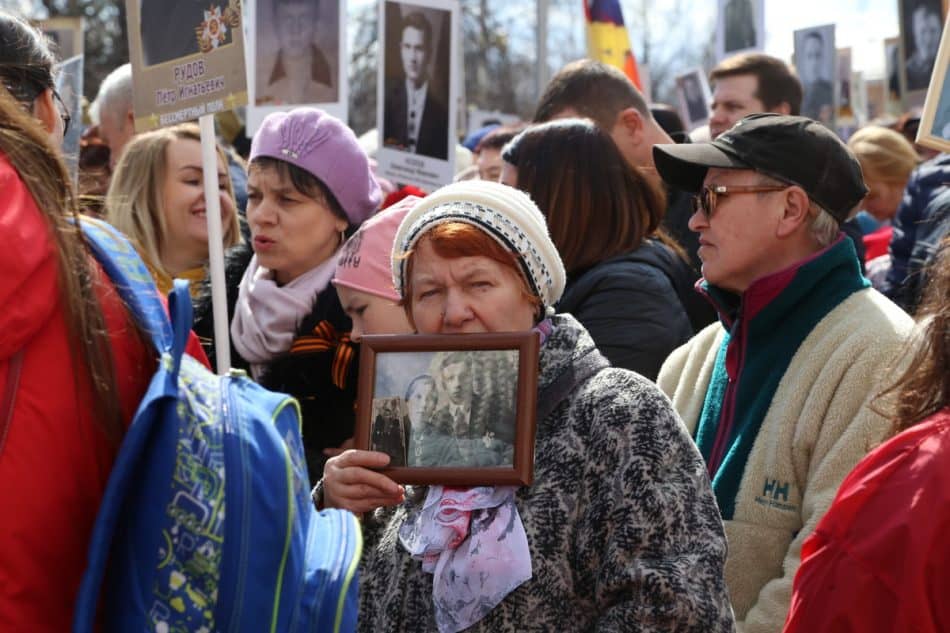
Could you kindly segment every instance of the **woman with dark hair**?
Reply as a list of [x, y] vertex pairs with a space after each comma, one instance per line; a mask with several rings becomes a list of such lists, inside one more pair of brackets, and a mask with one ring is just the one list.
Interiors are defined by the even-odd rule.
[[916, 346], [911, 347], [903, 361], [906, 370], [882, 396], [881, 408], [892, 414], [897, 435], [867, 455], [844, 480], [831, 507], [801, 550], [802, 562], [796, 575], [786, 633], [820, 631], [950, 631], [950, 503], [950, 239], [945, 239], [931, 273], [925, 302], [919, 314], [919, 334]]
[[21, 20], [0, 11], [0, 235], [7, 247], [0, 251], [0, 433], [0, 613], [0, 631], [69, 631], [95, 518], [121, 440], [155, 369], [155, 360], [114, 288], [87, 248], [80, 231], [75, 196], [59, 151], [64, 125], [52, 95], [52, 56], [41, 34]]
[[66, 108], [54, 87], [53, 66], [57, 61], [42, 33], [16, 16], [0, 10], [0, 82], [21, 107], [37, 119], [49, 135], [51, 141], [57, 148], [61, 146], [64, 134], [70, 124], [70, 118]]
[[554, 121], [533, 127], [520, 134], [505, 147], [502, 182], [527, 192], [540, 208], [547, 221], [553, 241], [564, 262], [569, 279], [557, 311], [571, 313], [589, 331], [597, 347], [615, 366], [631, 369], [654, 381], [667, 355], [689, 339], [694, 331], [680, 295], [693, 296], [689, 268], [680, 248], [659, 228], [665, 206], [662, 192], [626, 162], [609, 135], [588, 120], [570, 119]]
[[[357, 368], [357, 354], [349, 338], [352, 325], [331, 282], [346, 237], [377, 210], [382, 194], [353, 132], [339, 120], [316, 108], [302, 108], [268, 115], [252, 139], [248, 172], [247, 218], [253, 251], [240, 247], [230, 253], [227, 269], [233, 366], [249, 369], [255, 380], [268, 389], [291, 394], [301, 402], [303, 441], [311, 477], [318, 479], [326, 459], [324, 449], [338, 447], [353, 435]], [[210, 300], [206, 295], [198, 299], [196, 330], [211, 339], [212, 324]]]

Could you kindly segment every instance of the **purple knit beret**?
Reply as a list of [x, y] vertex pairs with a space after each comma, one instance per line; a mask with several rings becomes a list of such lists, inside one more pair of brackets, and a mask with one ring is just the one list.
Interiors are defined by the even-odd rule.
[[321, 110], [313, 108], [298, 108], [288, 112], [275, 112], [266, 117], [252, 139], [249, 161], [261, 156], [279, 159], [294, 165], [310, 173], [327, 186], [341, 205], [351, 224], [360, 224], [376, 211], [381, 201], [381, 191], [371, 171], [368, 158], [360, 146], [353, 131], [338, 119]]

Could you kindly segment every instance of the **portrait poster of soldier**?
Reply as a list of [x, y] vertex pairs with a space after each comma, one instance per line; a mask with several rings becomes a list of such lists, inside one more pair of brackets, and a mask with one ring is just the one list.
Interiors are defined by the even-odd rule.
[[454, 148], [456, 143], [457, 63], [458, 4], [444, 0], [420, 0], [416, 2], [397, 2], [381, 0], [379, 12], [381, 28], [377, 123], [380, 134], [380, 150], [377, 156], [380, 174], [396, 182], [415, 185], [429, 191], [450, 182], [453, 176]]
[[707, 123], [709, 118], [709, 105], [712, 99], [710, 90], [702, 70], [697, 68], [676, 77], [676, 82], [680, 113], [688, 129], [693, 129]]
[[65, 60], [73, 58], [78, 55], [82, 55], [84, 51], [84, 37], [83, 33], [84, 21], [82, 17], [56, 17], [36, 22], [39, 28], [53, 44], [53, 49], [58, 59]]
[[886, 99], [886, 112], [896, 116], [902, 113], [903, 92], [901, 66], [902, 68], [900, 38], [896, 36], [884, 39], [885, 69], [885, 76], [887, 92]]
[[903, 85], [905, 97], [905, 107], [917, 106], [921, 105], [933, 72], [941, 37], [944, 22], [942, 11], [941, 0], [899, 0], [900, 16]]
[[835, 88], [837, 121], [840, 126], [852, 121], [854, 117], [852, 99], [852, 54], [851, 47], [836, 49], [836, 75]]
[[718, 0], [716, 40], [716, 55], [719, 60], [743, 51], [764, 50], [764, 0]]
[[950, 71], [950, 36], [945, 29], [938, 47], [938, 52], [935, 60], [934, 67], [926, 95], [916, 142], [942, 152], [950, 152], [950, 81], [947, 76]]
[[392, 466], [464, 468], [478, 467], [509, 466], [513, 465], [516, 428], [518, 373], [518, 350], [467, 350], [463, 351], [386, 353], [377, 356], [370, 438], [370, 447], [390, 454]]
[[801, 114], [821, 122], [830, 127], [833, 127], [835, 110], [835, 90], [834, 83], [836, 72], [835, 25], [829, 24], [794, 31], [794, 56], [796, 69], [803, 87], [803, 99]]
[[301, 106], [317, 107], [345, 121], [347, 117], [347, 76], [345, 46], [346, 30], [346, 0], [252, 0], [244, 6], [248, 24], [248, 53], [251, 81], [249, 93], [251, 100], [247, 118], [247, 133], [251, 136], [268, 113]]
[[235, 0], [126, 0], [127, 29], [129, 36], [129, 53], [133, 78], [133, 107], [136, 131], [140, 132], [198, 119], [202, 116], [233, 109], [247, 103], [247, 95], [241, 3]]
[[877, 118], [882, 117], [888, 112], [887, 107], [887, 78], [866, 80], [865, 82], [867, 97], [867, 120], [873, 120]]
[[82, 132], [82, 103], [84, 59], [84, 55], [77, 55], [58, 64], [54, 71], [54, 86], [70, 119], [70, 124], [63, 138], [62, 149], [64, 159], [73, 181], [73, 185], [78, 188], [78, 164], [80, 145], [80, 139]]

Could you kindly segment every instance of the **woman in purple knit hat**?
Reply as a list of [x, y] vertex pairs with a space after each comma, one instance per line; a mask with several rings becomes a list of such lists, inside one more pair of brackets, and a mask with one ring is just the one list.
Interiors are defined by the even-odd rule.
[[[324, 449], [338, 447], [353, 434], [358, 356], [350, 340], [351, 321], [344, 313], [331, 282], [340, 248], [348, 235], [377, 210], [382, 194], [371, 172], [369, 163], [353, 132], [341, 121], [315, 108], [301, 108], [267, 116], [253, 139], [249, 158], [247, 219], [251, 236], [251, 248], [241, 247], [228, 255], [227, 280], [233, 366], [246, 369], [264, 387], [293, 395], [300, 401], [303, 421], [303, 436], [310, 475], [314, 480], [320, 477], [325, 460]], [[200, 303], [195, 326], [200, 335], [212, 333], [210, 299]], [[215, 343], [208, 336], [208, 349]]]

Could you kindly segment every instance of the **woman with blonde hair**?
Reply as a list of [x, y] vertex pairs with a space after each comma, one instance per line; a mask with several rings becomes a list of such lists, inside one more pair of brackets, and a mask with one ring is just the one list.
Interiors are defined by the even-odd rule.
[[862, 231], [866, 235], [890, 225], [890, 221], [895, 215], [911, 173], [921, 160], [913, 146], [904, 136], [888, 128], [880, 126], [867, 126], [854, 133], [848, 141], [848, 145], [860, 162], [869, 192], [862, 205], [862, 212], [858, 214], [857, 219]]
[[848, 141], [848, 146], [859, 160], [869, 192], [862, 204], [862, 209], [855, 218], [863, 236], [862, 240], [865, 248], [866, 274], [876, 288], [881, 289], [890, 266], [889, 246], [893, 232], [891, 223], [897, 212], [912, 172], [920, 162], [920, 158], [912, 144], [900, 133], [881, 126], [868, 126], [857, 131]]
[[[188, 123], [138, 135], [129, 143], [117, 165], [106, 198], [106, 219], [131, 239], [151, 272], [160, 291], [166, 294], [171, 290], [173, 277], [191, 280], [193, 296], [199, 289], [199, 283], [206, 275], [205, 269], [208, 258], [208, 239], [200, 135], [199, 128], [194, 124]], [[235, 245], [241, 241], [234, 194], [224, 153], [218, 148], [218, 172], [219, 194], [225, 249]]]

